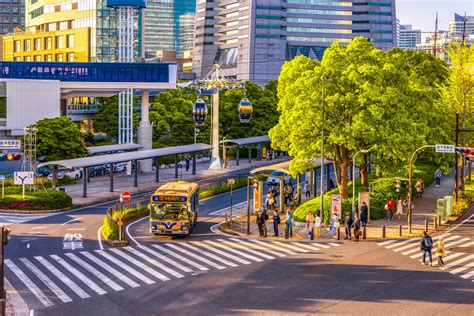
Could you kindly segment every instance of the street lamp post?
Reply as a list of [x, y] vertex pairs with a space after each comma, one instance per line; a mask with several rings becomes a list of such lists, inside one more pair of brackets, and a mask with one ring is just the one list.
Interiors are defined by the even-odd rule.
[[324, 220], [324, 210], [323, 212], [324, 204], [323, 190], [324, 184], [323, 185], [324, 166], [324, 120], [325, 116], [324, 99], [324, 81], [326, 78], [325, 76], [321, 76], [321, 100], [322, 104], [321, 137], [321, 151], [320, 172], [320, 212], [321, 222], [325, 221]]
[[360, 153], [368, 153], [368, 150], [364, 149], [363, 149], [355, 153], [355, 154], [352, 159], [353, 164], [352, 171], [352, 184], [353, 188], [352, 201], [352, 217], [354, 217], [355, 213], [355, 164], [356, 156]]

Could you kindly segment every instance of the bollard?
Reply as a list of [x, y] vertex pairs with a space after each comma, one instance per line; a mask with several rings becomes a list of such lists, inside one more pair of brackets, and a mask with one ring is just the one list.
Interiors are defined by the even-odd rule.
[[340, 240], [340, 227], [337, 227], [337, 240]]
[[425, 231], [428, 232], [428, 222], [429, 221], [425, 220]]
[[386, 227], [384, 224], [382, 227], [382, 238], [386, 238]]
[[364, 225], [363, 229], [363, 233], [362, 238], [365, 239], [366, 239], [366, 228]]
[[438, 227], [438, 218], [436, 217], [435, 216], [433, 220], [434, 222], [434, 229], [437, 229]]
[[441, 226], [442, 224], [441, 215], [437, 215], [438, 222], [438, 226]]
[[402, 225], [399, 225], [399, 235], [401, 238], [402, 234]]

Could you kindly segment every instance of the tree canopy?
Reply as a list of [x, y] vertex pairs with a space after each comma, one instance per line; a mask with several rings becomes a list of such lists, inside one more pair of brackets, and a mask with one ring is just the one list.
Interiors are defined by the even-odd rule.
[[46, 157], [47, 161], [52, 161], [56, 160], [78, 158], [88, 156], [88, 150], [84, 143], [81, 132], [78, 126], [68, 118], [63, 116], [64, 117], [49, 118], [38, 121], [34, 126], [38, 129], [37, 136], [37, 155]]
[[[376, 48], [366, 39], [360, 37], [355, 39], [348, 46], [343, 46], [336, 42], [326, 50], [322, 62], [300, 56], [284, 65], [278, 81], [278, 109], [281, 114], [278, 124], [270, 131], [273, 148], [287, 150], [295, 158], [291, 165], [291, 171], [296, 174], [305, 170], [313, 159], [321, 156], [321, 139], [322, 99], [325, 103], [324, 133], [326, 157], [332, 160], [336, 170], [336, 180], [343, 198], [348, 197], [348, 167], [350, 158], [360, 149], [370, 149], [377, 157], [377, 165], [382, 171], [405, 164], [409, 160], [411, 151], [422, 145], [447, 139], [446, 120], [437, 102], [437, 85], [443, 83], [447, 75], [445, 64], [425, 53], [396, 49], [389, 52], [384, 52]], [[358, 161], [358, 165], [363, 165], [363, 161]]]

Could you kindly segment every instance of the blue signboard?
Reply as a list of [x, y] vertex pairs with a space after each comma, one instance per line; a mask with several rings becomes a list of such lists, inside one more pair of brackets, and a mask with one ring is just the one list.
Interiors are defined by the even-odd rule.
[[146, 6], [145, 0], [107, 0], [107, 7], [128, 7], [145, 8]]

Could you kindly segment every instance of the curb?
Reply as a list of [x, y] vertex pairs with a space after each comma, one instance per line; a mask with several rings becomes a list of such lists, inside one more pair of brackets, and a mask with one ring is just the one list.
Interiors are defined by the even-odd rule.
[[[11, 284], [6, 277], [4, 280], [5, 289], [7, 294], [6, 300], [7, 302], [7, 315], [22, 316], [30, 314], [29, 308], [21, 296]], [[8, 308], [10, 309], [10, 313], [8, 313]]]

